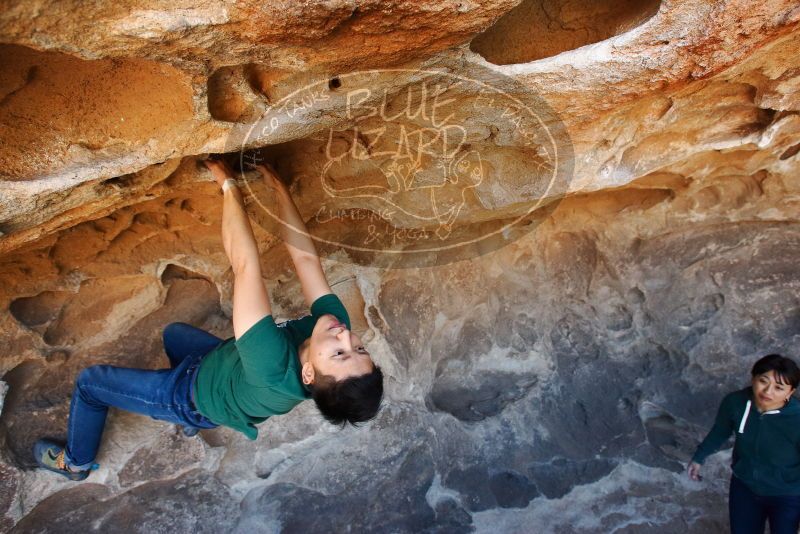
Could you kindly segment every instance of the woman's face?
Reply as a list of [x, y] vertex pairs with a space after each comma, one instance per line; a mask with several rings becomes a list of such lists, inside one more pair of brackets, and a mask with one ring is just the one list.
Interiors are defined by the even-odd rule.
[[773, 369], [765, 373], [752, 377], [752, 387], [756, 404], [760, 411], [767, 411], [782, 408], [795, 390], [791, 385], [785, 382], [779, 382]]

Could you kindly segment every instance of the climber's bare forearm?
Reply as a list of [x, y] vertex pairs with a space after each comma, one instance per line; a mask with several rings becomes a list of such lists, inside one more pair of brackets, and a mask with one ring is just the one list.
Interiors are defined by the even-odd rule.
[[315, 247], [304, 222], [292, 198], [288, 188], [281, 180], [274, 168], [268, 164], [255, 166], [263, 176], [265, 183], [273, 192], [282, 223], [281, 228], [281, 234], [296, 270], [306, 302], [310, 306], [318, 298], [331, 292]]
[[309, 306], [320, 296], [331, 293], [329, 285], [312, 239], [311, 239], [306, 226], [287, 188], [276, 188], [276, 198], [284, 224], [282, 226], [282, 236], [291, 257], [301, 285], [305, 300]]
[[310, 237], [306, 226], [288, 190], [283, 189], [276, 192], [276, 198], [281, 216], [281, 220], [284, 224], [281, 225], [281, 233], [284, 241], [293, 260], [304, 257], [318, 258], [318, 255], [312, 239]]
[[255, 267], [260, 269], [258, 248], [244, 205], [241, 193], [237, 187], [231, 187], [224, 194], [222, 229], [223, 245], [235, 274], [243, 270]]

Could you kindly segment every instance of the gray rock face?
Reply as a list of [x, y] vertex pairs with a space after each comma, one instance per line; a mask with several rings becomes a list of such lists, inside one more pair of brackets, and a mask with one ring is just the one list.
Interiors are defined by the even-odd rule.
[[[638, 204], [639, 192], [627, 188], [611, 195], [565, 200], [548, 223], [505, 248], [472, 261], [431, 268], [379, 272], [350, 265], [360, 305], [351, 312], [367, 326], [370, 349], [387, 374], [387, 404], [375, 420], [361, 429], [334, 430], [326, 426], [309, 403], [262, 425], [260, 440], [252, 443], [224, 428], [187, 440], [168, 425], [112, 411], [100, 460], [103, 467], [85, 484], [56, 483], [48, 473], [29, 471], [28, 443], [43, 432], [63, 432], [72, 374], [86, 359], [70, 346], [58, 346], [70, 357], [27, 361], [5, 375], [10, 388], [2, 418], [7, 463], [3, 484], [14, 496], [6, 507], [17, 532], [78, 532], [91, 522], [97, 530], [235, 532], [520, 532], [688, 532], [723, 531], [726, 527], [727, 453], [710, 458], [703, 483], [688, 482], [683, 467], [706, 430], [724, 393], [747, 384], [749, 368], [757, 356], [772, 351], [794, 355], [800, 339], [796, 295], [800, 294], [800, 227], [791, 195], [765, 196], [736, 210], [691, 221], [682, 218], [681, 206], [711, 182], [724, 193], [727, 185], [705, 177], [654, 205]], [[214, 330], [226, 324], [217, 301], [227, 290], [187, 255], [192, 269], [172, 267], [152, 274], [163, 304], [142, 309], [133, 329], [114, 341], [99, 340], [90, 355], [116, 346], [116, 361], [163, 365], [158, 328], [179, 317]], [[71, 315], [40, 316], [17, 310], [19, 318], [32, 316], [30, 330], [40, 336]], [[276, 302], [294, 303], [298, 289], [294, 280], [272, 287]], [[102, 308], [129, 296], [119, 289], [90, 303]], [[76, 318], [81, 308], [67, 300], [61, 305]], [[182, 246], [194, 247], [200, 238], [187, 233]], [[134, 295], [150, 285], [133, 277]], [[773, 219], [752, 220], [751, 213], [773, 213]], [[86, 267], [103, 271], [98, 259]], [[149, 253], [159, 258], [165, 251], [157, 247]]]
[[38, 505], [36, 514], [29, 515], [16, 525], [12, 532], [47, 532], [84, 533], [88, 531], [109, 532], [191, 532], [210, 533], [230, 530], [232, 523], [231, 510], [235, 505], [230, 499], [225, 487], [207, 474], [194, 472], [167, 482], [158, 482], [139, 487], [113, 498], [105, 486], [89, 483], [56, 493]]

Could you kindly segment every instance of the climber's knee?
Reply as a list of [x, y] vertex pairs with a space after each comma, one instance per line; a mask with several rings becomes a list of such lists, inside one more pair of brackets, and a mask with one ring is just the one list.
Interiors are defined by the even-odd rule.
[[96, 383], [98, 378], [102, 373], [105, 366], [101, 365], [94, 365], [83, 369], [78, 375], [76, 380], [76, 384], [78, 387], [89, 384]]
[[171, 346], [171, 342], [175, 340], [184, 330], [187, 326], [191, 326], [185, 323], [179, 322], [174, 322], [167, 325], [164, 329], [162, 333], [162, 339], [164, 348]]

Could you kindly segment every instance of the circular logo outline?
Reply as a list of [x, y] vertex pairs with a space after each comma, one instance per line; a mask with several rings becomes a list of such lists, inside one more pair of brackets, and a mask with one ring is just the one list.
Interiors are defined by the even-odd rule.
[[[279, 224], [286, 225], [293, 231], [308, 237], [314, 242], [353, 251], [380, 254], [390, 254], [395, 256], [428, 254], [462, 248], [495, 238], [521, 223], [524, 219], [545, 206], [544, 201], [549, 198], [560, 174], [559, 159], [559, 142], [539, 114], [532, 110], [529, 105], [512, 95], [483, 81], [443, 70], [397, 68], [371, 69], [355, 71], [337, 76], [340, 81], [352, 77], [388, 73], [401, 73], [420, 74], [437, 77], [446, 77], [473, 84], [489, 93], [508, 99], [527, 112], [545, 132], [553, 153], [552, 157], [553, 163], [551, 175], [546, 188], [525, 212], [508, 222], [486, 234], [449, 244], [444, 243], [430, 247], [407, 249], [387, 249], [359, 246], [314, 235], [282, 220], [280, 216], [272, 211], [253, 190], [248, 180], [244, 180], [247, 189], [259, 208]], [[281, 109], [296, 96], [311, 88], [328, 84], [328, 79], [322, 79], [298, 88], [282, 98], [276, 104], [270, 104], [250, 126], [242, 139], [239, 151], [241, 173], [244, 179], [245, 148], [255, 128], [259, 125], [275, 110]], [[571, 153], [571, 141], [565, 127], [564, 133], [569, 144], [568, 157]], [[372, 208], [348, 208], [374, 212]], [[541, 103], [556, 116], [549, 108], [548, 104], [540, 98]], [[571, 169], [566, 181], [571, 181], [572, 175]], [[411, 82], [403, 87], [407, 88], [418, 82]], [[323, 184], [326, 193], [332, 198], [336, 198], [328, 192]], [[272, 127], [271, 133], [278, 129], [277, 125]], [[278, 117], [273, 117], [269, 122], [276, 121]], [[561, 200], [557, 196], [554, 201]], [[333, 130], [333, 125], [328, 130]]]

